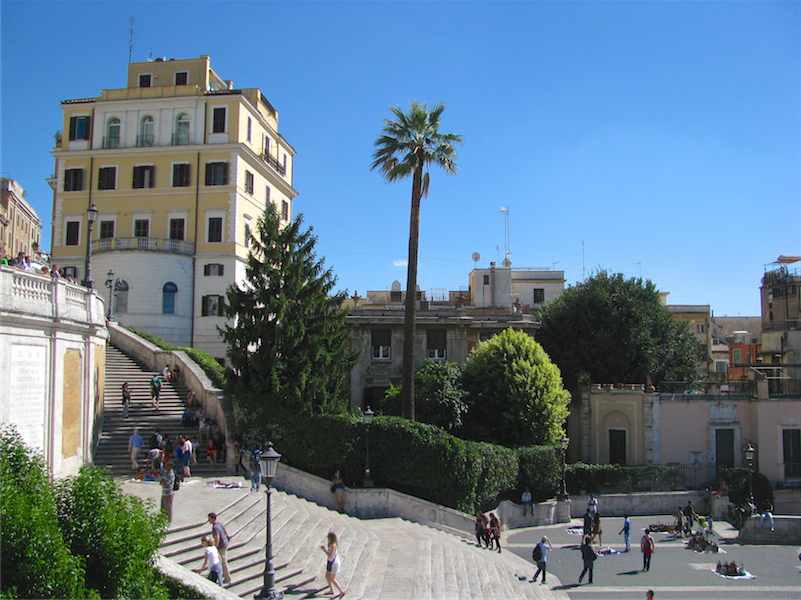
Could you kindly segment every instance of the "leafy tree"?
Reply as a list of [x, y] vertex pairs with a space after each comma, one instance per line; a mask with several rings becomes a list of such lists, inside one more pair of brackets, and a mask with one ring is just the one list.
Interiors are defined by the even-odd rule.
[[414, 368], [415, 362], [414, 346], [415, 330], [418, 249], [421, 198], [427, 196], [430, 182], [428, 169], [431, 164], [439, 165], [449, 175], [457, 172], [455, 143], [462, 144], [460, 135], [440, 133], [440, 117], [445, 108], [445, 104], [438, 104], [429, 112], [425, 103], [410, 101], [409, 113], [405, 113], [400, 107], [389, 107], [397, 119], [384, 121], [383, 133], [375, 142], [376, 149], [373, 155], [372, 169], [378, 169], [388, 183], [412, 176], [412, 189], [405, 314], [402, 389], [403, 417], [415, 420]]
[[83, 557], [86, 562], [86, 585], [99, 592], [101, 598], [168, 598], [168, 591], [154, 567], [154, 559], [166, 532], [167, 518], [156, 509], [152, 500], [145, 502], [141, 499], [124, 493], [106, 470], [92, 467], [82, 467], [76, 477], [70, 477], [57, 482], [56, 489], [60, 525], [74, 555]]
[[85, 568], [80, 556], [73, 556], [59, 526], [56, 502], [50, 477], [41, 455], [25, 445], [19, 433], [13, 428], [0, 430], [0, 520], [2, 527], [0, 538], [0, 570], [2, 574], [0, 589], [2, 597], [13, 598], [76, 598], [84, 596]]
[[574, 386], [580, 373], [586, 372], [592, 381], [613, 383], [646, 382], [649, 375], [654, 385], [668, 380], [694, 382], [699, 378], [700, 346], [686, 324], [676, 321], [662, 305], [657, 291], [651, 280], [625, 279], [622, 274], [612, 274], [602, 270], [583, 282], [566, 289], [562, 295], [544, 305], [542, 312], [542, 326], [537, 338], [560, 369], [569, 385]]
[[526, 333], [509, 328], [491, 339], [481, 343], [470, 356], [464, 368], [463, 384], [467, 393], [468, 411], [465, 426], [465, 434], [473, 439], [513, 446], [545, 445], [554, 444], [565, 434], [562, 425], [568, 415], [569, 394], [563, 387], [559, 370], [538, 343]]
[[[426, 359], [415, 373], [415, 394], [416, 416], [418, 421], [438, 426], [451, 433], [457, 432], [462, 426], [467, 410], [464, 390], [461, 385], [462, 368], [457, 364]], [[400, 402], [401, 388], [393, 386], [386, 392], [385, 398], [379, 407], [382, 413], [400, 416], [401, 412]]]
[[318, 261], [314, 253], [316, 239], [311, 228], [301, 232], [302, 214], [283, 228], [275, 206], [270, 204], [260, 218], [252, 237], [244, 284], [229, 286], [225, 316], [234, 320], [234, 326], [225, 326], [222, 335], [228, 346], [230, 365], [227, 371], [226, 391], [232, 398], [238, 430], [247, 438], [263, 442], [283, 416], [334, 413], [347, 410], [347, 396], [343, 383], [356, 361], [357, 354], [349, 350], [349, 337], [345, 324], [347, 313], [339, 309], [346, 295], [344, 291], [329, 295], [337, 281], [330, 269], [324, 269], [323, 260]]

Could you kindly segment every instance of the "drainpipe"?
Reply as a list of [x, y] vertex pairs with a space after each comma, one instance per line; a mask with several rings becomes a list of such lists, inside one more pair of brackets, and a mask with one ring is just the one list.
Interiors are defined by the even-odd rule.
[[194, 347], [194, 342], [196, 302], [195, 294], [196, 292], [196, 267], [199, 220], [199, 191], [200, 169], [200, 161], [201, 153], [197, 152], [196, 171], [195, 211], [194, 243], [195, 245], [193, 252], [192, 259], [192, 295], [191, 310], [190, 314], [191, 318], [190, 335], [190, 347]]

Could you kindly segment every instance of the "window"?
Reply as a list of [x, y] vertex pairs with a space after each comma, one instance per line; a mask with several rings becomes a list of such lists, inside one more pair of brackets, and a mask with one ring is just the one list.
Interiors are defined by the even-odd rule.
[[286, 173], [287, 163], [287, 155], [285, 152], [283, 155], [283, 172]]
[[188, 85], [188, 72], [182, 71], [184, 72], [175, 72], [175, 86], [182, 85]]
[[190, 164], [175, 164], [173, 167], [173, 187], [188, 187], [190, 184]]
[[83, 168], [75, 168], [73, 169], [66, 169], [64, 183], [64, 191], [81, 191], [83, 188]]
[[104, 220], [100, 221], [99, 236], [100, 239], [114, 238], [115, 221], [111, 220]]
[[251, 228], [251, 222], [249, 218], [246, 218], [244, 225], [244, 239], [243, 244], [246, 248], [250, 248]]
[[79, 246], [80, 226], [80, 221], [70, 221], [66, 223], [66, 230], [65, 245], [70, 246]]
[[247, 117], [247, 141], [251, 142], [252, 132], [252, 121], [251, 117]]
[[136, 219], [134, 222], [134, 237], [145, 238], [149, 237], [149, 219]]
[[116, 189], [116, 167], [103, 167], [99, 169], [98, 176], [98, 190], [111, 190]]
[[391, 330], [387, 329], [373, 329], [371, 333], [372, 359], [377, 360], [387, 360], [391, 358]]
[[171, 218], [169, 224], [169, 236], [171, 240], [185, 240], [185, 219], [181, 218]]
[[162, 294], [162, 314], [175, 314], [175, 297], [178, 289], [175, 283], [171, 282], [167, 282], [163, 287]]
[[206, 169], [205, 184], [208, 186], [228, 185], [228, 163], [222, 162], [206, 163]]
[[245, 170], [245, 182], [244, 186], [247, 193], [252, 195], [254, 188], [254, 176], [252, 172]]
[[264, 137], [264, 149], [263, 151], [264, 155], [269, 155], [270, 151], [270, 148], [271, 140], [269, 136], [265, 134]]
[[209, 217], [208, 220], [208, 236], [207, 241], [210, 243], [222, 242], [222, 217]]
[[540, 304], [544, 303], [544, 289], [536, 288], [533, 291], [533, 304]]
[[489, 285], [490, 281], [489, 275], [484, 275], [483, 278], [483, 284], [485, 285]]
[[114, 312], [119, 313], [128, 313], [128, 298], [129, 286], [127, 282], [120, 279], [115, 284], [114, 292], [115, 302], [115, 308]]
[[269, 186], [270, 185], [266, 185], [266, 189], [265, 187], [266, 193], [266, 205], [269, 205], [271, 200], [271, 190]]
[[154, 144], [154, 118], [148, 115], [142, 118], [140, 126], [140, 133], [137, 146], [142, 147], [152, 147]]
[[696, 333], [699, 334], [704, 334], [705, 332], [705, 325], [703, 324], [697, 324], [696, 327]]
[[189, 116], [185, 113], [181, 113], [176, 120], [176, 131], [174, 138], [173, 145], [188, 145], [190, 142], [190, 121]]
[[133, 182], [132, 186], [134, 189], [153, 188], [154, 186], [154, 166], [149, 165], [147, 166], [136, 166], [133, 170]]
[[734, 364], [743, 364], [743, 353], [742, 349], [734, 349], [732, 352], [732, 359]]
[[218, 107], [213, 109], [212, 128], [212, 133], [225, 133], [226, 111], [226, 107]]
[[114, 117], [109, 120], [107, 126], [107, 134], [103, 141], [103, 148], [109, 149], [120, 148], [120, 133], [121, 123], [119, 118]]
[[66, 266], [62, 268], [64, 269], [64, 275], [72, 277], [76, 281], [78, 276], [77, 273], [77, 268], [73, 266]]
[[88, 116], [81, 116], [79, 117], [73, 117], [70, 119], [69, 140], [89, 140], [91, 118]]
[[796, 478], [801, 478], [801, 430], [797, 429], [785, 429], [783, 432], [783, 458], [785, 479]]
[[223, 276], [224, 272], [224, 266], [225, 265], [221, 264], [212, 263], [204, 265], [204, 276]]
[[282, 203], [281, 216], [283, 220], [288, 221], [289, 219], [289, 213], [288, 202], [282, 199]]
[[202, 296], [202, 316], [224, 316], [223, 308], [224, 306], [224, 300], [223, 296], [217, 295]]
[[152, 78], [152, 74], [139, 74], [139, 88], [151, 87]]
[[436, 360], [441, 360], [446, 358], [446, 348], [447, 332], [443, 329], [429, 329], [427, 332], [427, 357]]

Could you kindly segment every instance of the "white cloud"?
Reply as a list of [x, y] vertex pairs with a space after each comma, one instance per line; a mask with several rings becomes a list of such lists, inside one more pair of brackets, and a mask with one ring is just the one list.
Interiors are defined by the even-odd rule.
[[395, 260], [394, 262], [393, 260], [393, 265], [397, 267], [404, 267], [408, 266], [408, 260]]

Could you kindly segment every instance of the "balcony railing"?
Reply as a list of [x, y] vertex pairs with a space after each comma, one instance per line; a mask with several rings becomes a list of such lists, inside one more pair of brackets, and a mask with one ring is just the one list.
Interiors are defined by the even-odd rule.
[[179, 133], [172, 133], [172, 145], [174, 146], [185, 145], [189, 145], [191, 141], [190, 136], [188, 132], [183, 132]]
[[143, 134], [137, 136], [137, 147], [150, 147], [154, 146], [154, 134]]
[[120, 136], [104, 136], [102, 142], [102, 147], [105, 149], [117, 149], [121, 147], [121, 140]]
[[92, 253], [99, 253], [113, 251], [148, 251], [190, 255], [194, 254], [194, 242], [179, 240], [145, 237], [117, 237], [113, 238], [103, 238], [92, 242]]
[[283, 164], [279, 163], [277, 159], [267, 152], [262, 152], [261, 156], [262, 160], [275, 169], [281, 176], [285, 175], [286, 170]]

